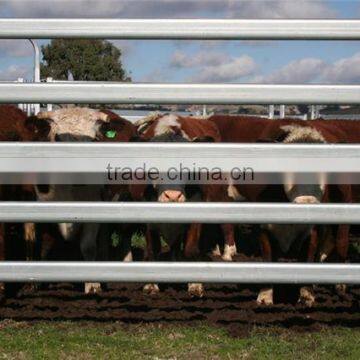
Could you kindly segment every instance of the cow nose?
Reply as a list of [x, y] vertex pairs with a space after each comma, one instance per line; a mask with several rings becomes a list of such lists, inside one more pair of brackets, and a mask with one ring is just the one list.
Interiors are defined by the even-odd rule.
[[299, 196], [295, 198], [293, 202], [296, 204], [318, 204], [320, 201], [314, 196]]
[[162, 202], [184, 202], [185, 200], [185, 198], [184, 193], [178, 190], [166, 190], [162, 192], [159, 198], [159, 201]]

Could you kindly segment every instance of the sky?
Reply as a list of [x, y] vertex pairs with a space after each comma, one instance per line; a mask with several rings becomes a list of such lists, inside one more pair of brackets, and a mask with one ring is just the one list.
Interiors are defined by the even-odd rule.
[[[112, 40], [114, 44], [122, 50], [125, 69], [130, 73], [134, 82], [147, 82], [258, 83], [327, 83], [360, 84], [360, 41], [240, 41], [140, 40]], [[296, 18], [311, 19], [360, 19], [360, 1], [350, 0], [331, 1], [321, 0], [0, 0], [0, 17], [27, 18], [199, 18], [237, 19], [276, 18], [292, 19]], [[30, 43], [26, 40], [0, 40], [0, 80], [14, 80], [20, 77], [32, 79], [33, 65], [33, 51]], [[40, 40], [39, 44], [45, 44], [50, 40]]]

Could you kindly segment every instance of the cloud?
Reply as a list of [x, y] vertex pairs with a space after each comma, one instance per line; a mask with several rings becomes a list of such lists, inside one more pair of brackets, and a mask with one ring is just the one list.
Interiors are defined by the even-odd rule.
[[30, 56], [34, 53], [33, 52], [32, 46], [28, 40], [5, 40], [1, 39], [0, 42], [0, 57], [8, 56], [15, 57], [25, 57]]
[[360, 51], [352, 56], [347, 58], [343, 58], [326, 67], [323, 71], [321, 77], [324, 82], [356, 84], [360, 84]]
[[316, 19], [321, 18], [336, 18], [338, 14], [335, 9], [330, 7], [325, 1], [301, 0], [292, 1], [286, 0], [268, 0], [266, 1], [229, 1], [229, 5], [227, 8], [227, 13], [229, 17], [236, 18], [276, 18], [280, 19], [295, 18], [301, 19], [302, 18], [312, 18]]
[[169, 82], [169, 75], [167, 71], [163, 69], [155, 69], [141, 78], [140, 81], [140, 82], [147, 83], [158, 83]]
[[0, 80], [5, 81], [13, 81], [18, 79], [19, 78], [25, 78], [28, 76], [29, 72], [29, 68], [25, 66], [12, 65], [7, 68], [3, 70], [0, 70]]
[[227, 55], [223, 53], [219, 52], [215, 52], [201, 51], [197, 53], [193, 56], [189, 56], [185, 53], [180, 51], [175, 51], [170, 61], [170, 66], [176, 68], [188, 68], [200, 66], [214, 66], [221, 65], [227, 59]]
[[258, 67], [252, 57], [245, 55], [238, 57], [232, 57], [220, 51], [208, 51], [204, 49], [194, 54], [189, 55], [181, 51], [175, 51], [170, 60], [170, 68], [181, 69], [190, 69], [195, 70], [195, 75], [190, 75], [189, 80], [193, 82], [225, 82], [234, 81], [242, 77], [252, 75]]
[[2, 0], [1, 13], [19, 17], [104, 17], [112, 18], [123, 17], [146, 18], [156, 18], [160, 17], [171, 18], [191, 17], [189, 18], [204, 17], [235, 18], [332, 18], [337, 16], [337, 12], [324, 1], [300, 0], [295, 1], [281, 0], [260, 0], [256, 1], [250, 0], [51, 0]]
[[250, 81], [254, 83], [281, 83], [288, 84], [292, 83], [296, 84], [309, 83], [322, 83], [326, 84], [330, 83], [339, 84], [360, 84], [360, 52], [358, 52], [349, 57], [339, 59], [332, 63], [330, 63], [318, 58], [305, 58], [293, 61], [289, 63], [277, 70], [267, 75], [258, 75], [253, 77]]
[[202, 82], [206, 83], [217, 82], [233, 82], [238, 80], [243, 77], [249, 76], [255, 73], [257, 66], [253, 58], [247, 55], [242, 56], [233, 58], [229, 58], [228, 61], [223, 63], [219, 65], [211, 65], [203, 67], [199, 70], [199, 72], [189, 78], [190, 81], [195, 82]]
[[265, 76], [259, 75], [253, 78], [251, 82], [262, 83], [305, 83], [310, 82], [317, 78], [322, 73], [324, 66], [327, 66], [323, 60], [315, 58], [305, 58], [297, 60], [291, 62], [279, 69], [270, 74]]

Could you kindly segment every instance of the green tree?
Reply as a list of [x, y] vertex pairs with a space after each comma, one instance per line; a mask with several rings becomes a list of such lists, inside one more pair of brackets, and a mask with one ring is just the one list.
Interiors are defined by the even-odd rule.
[[74, 80], [79, 81], [131, 81], [131, 79], [127, 74], [123, 67], [121, 60], [121, 51], [108, 41], [102, 40], [78, 39], [55, 39], [49, 44], [42, 47], [43, 61], [41, 65], [41, 73], [43, 77], [51, 77], [57, 80], [67, 80], [69, 71], [72, 73]]

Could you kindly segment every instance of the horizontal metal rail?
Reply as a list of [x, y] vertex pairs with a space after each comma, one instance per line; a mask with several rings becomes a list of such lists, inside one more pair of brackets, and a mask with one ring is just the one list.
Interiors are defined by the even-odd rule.
[[68, 82], [66, 83], [0, 83], [0, 102], [5, 103], [99, 103], [110, 104], [108, 103], [127, 104], [133, 103], [142, 104], [270, 104], [309, 104], [358, 104], [360, 96], [360, 85], [278, 85], [246, 84], [140, 84], [101, 82]]
[[154, 262], [135, 262], [131, 263], [115, 262], [0, 262], [0, 281], [9, 281], [13, 282], [66, 281], [77, 282], [88, 281], [111, 282], [173, 282], [177, 283], [192, 282], [215, 283], [278, 283], [282, 284], [289, 283], [295, 284], [304, 283], [334, 284], [338, 283], [353, 284], [360, 284], [360, 265], [352, 264], [336, 264], [272, 263], [244, 263], [198, 262], [194, 263]]
[[249, 39], [274, 40], [278, 39], [287, 40], [356, 40], [360, 39], [360, 20], [284, 20], [274, 19], [268, 20], [194, 19], [0, 19], [0, 38], [96, 38], [119, 39], [224, 39], [228, 40]]
[[259, 223], [298, 224], [360, 224], [360, 204], [316, 204], [306, 205], [283, 203], [173, 203], [141, 202], [40, 202], [1, 202], [0, 207], [0, 222], [90, 222], [103, 223], [120, 222], [129, 223], [133, 222], [140, 223], [236, 223], [255, 224]]
[[[212, 169], [220, 168], [222, 172], [230, 171], [235, 168], [251, 167], [255, 174], [255, 182], [259, 173], [279, 173], [284, 172], [303, 173], [316, 173], [321, 172], [339, 174], [360, 174], [360, 145], [348, 144], [289, 144], [285, 145], [277, 144], [267, 144], [183, 143], [159, 143], [155, 145], [151, 143], [28, 143], [18, 143], [2, 142], [0, 146], [0, 178], [4, 180], [5, 174], [32, 174], [36, 173], [67, 174], [100, 174], [106, 177], [109, 164], [113, 173], [116, 167], [123, 169], [128, 167], [134, 170], [140, 168], [147, 172], [152, 166], [160, 172], [167, 172], [171, 167], [179, 170], [187, 168], [195, 172], [200, 168]], [[341, 183], [346, 183], [344, 178]]]

